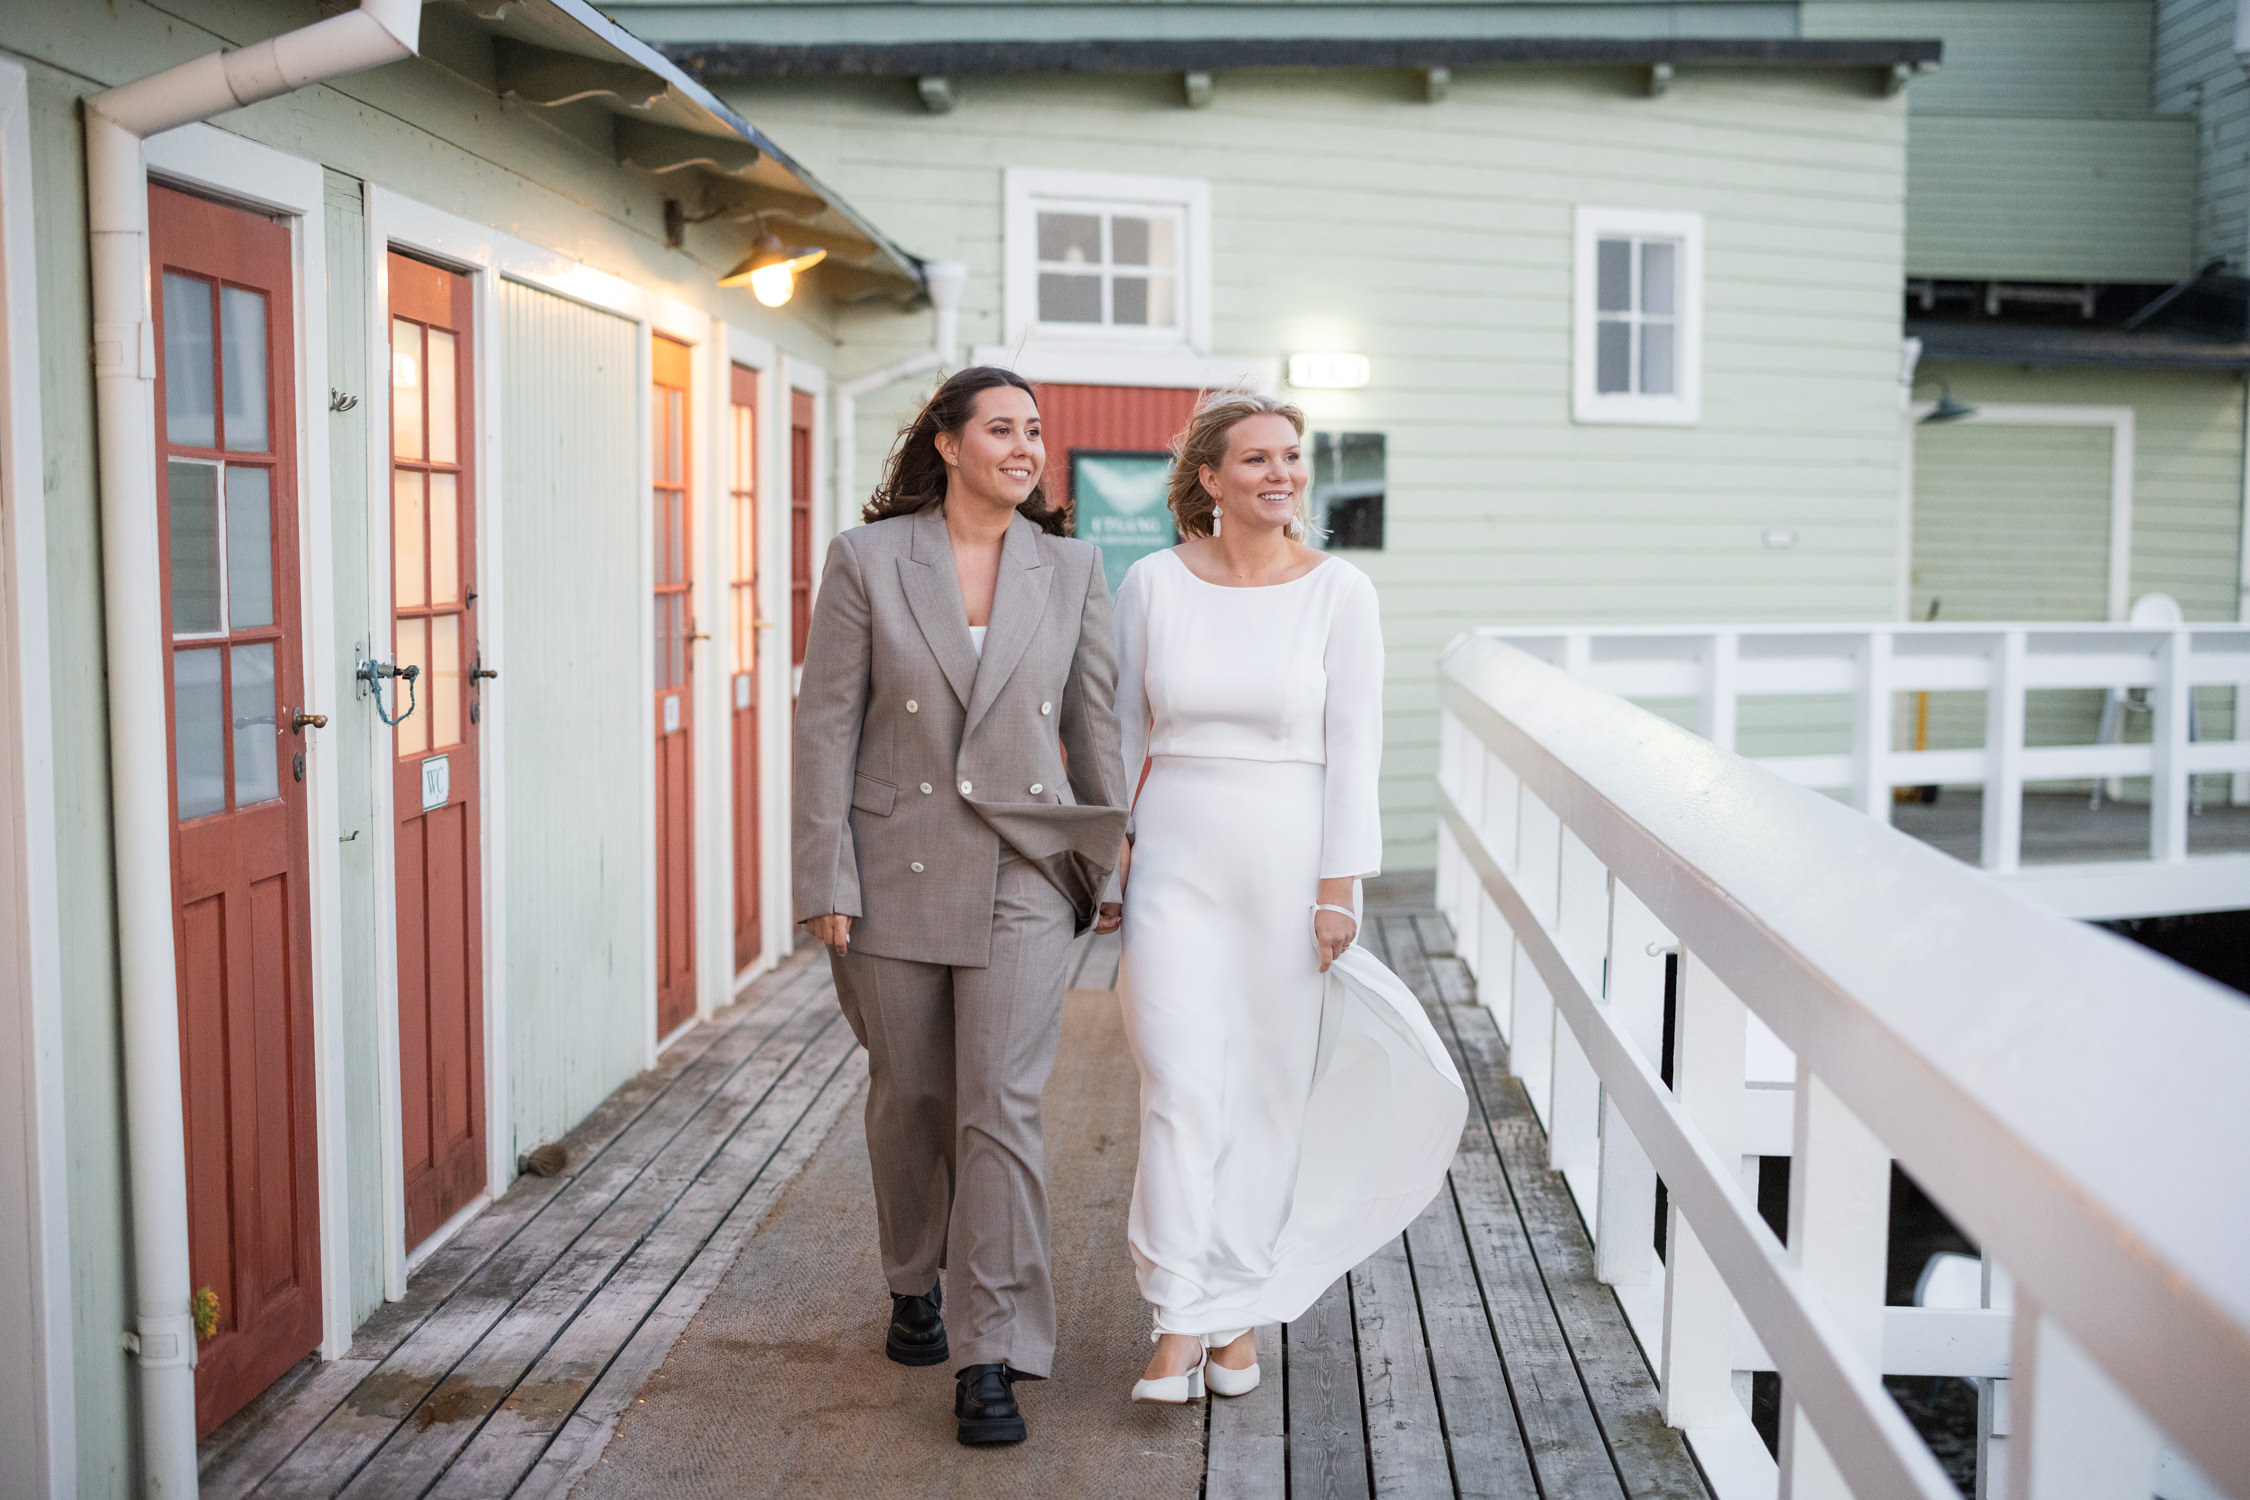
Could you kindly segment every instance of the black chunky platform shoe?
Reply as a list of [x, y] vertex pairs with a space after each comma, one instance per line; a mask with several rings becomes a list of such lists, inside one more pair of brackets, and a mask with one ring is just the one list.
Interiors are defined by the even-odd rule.
[[943, 1283], [934, 1283], [927, 1295], [892, 1294], [893, 1312], [886, 1340], [886, 1354], [895, 1362], [910, 1366], [927, 1366], [942, 1363], [949, 1357], [948, 1341], [941, 1315]]
[[957, 1441], [967, 1446], [1020, 1443], [1027, 1438], [1027, 1427], [1013, 1394], [1014, 1372], [1003, 1363], [969, 1365], [957, 1372], [956, 1413], [958, 1420]]

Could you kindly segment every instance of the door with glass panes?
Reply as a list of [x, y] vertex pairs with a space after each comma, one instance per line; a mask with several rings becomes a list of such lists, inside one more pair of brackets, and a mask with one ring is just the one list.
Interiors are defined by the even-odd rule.
[[159, 368], [155, 408], [169, 657], [168, 722], [173, 771], [173, 855], [191, 1274], [198, 1335], [197, 1428], [207, 1434], [317, 1346], [321, 1332], [308, 893], [307, 735], [322, 722], [305, 712], [298, 569], [291, 238], [286, 223], [154, 185], [148, 198]]
[[417, 1246], [479, 1196], [486, 1185], [484, 1043], [481, 985], [481, 663], [477, 629], [472, 284], [467, 276], [394, 252], [387, 257], [391, 386], [391, 500], [393, 649], [398, 666], [419, 669], [411, 684], [391, 683], [392, 715], [411, 705], [392, 730], [397, 934], [398, 1044], [407, 1247]]
[[656, 763], [658, 1034], [667, 1037], [695, 1014], [693, 858], [693, 645], [697, 638], [692, 590], [693, 549], [689, 467], [691, 352], [686, 344], [659, 335], [652, 339], [652, 502], [655, 562], [653, 595], [656, 687], [654, 710]]

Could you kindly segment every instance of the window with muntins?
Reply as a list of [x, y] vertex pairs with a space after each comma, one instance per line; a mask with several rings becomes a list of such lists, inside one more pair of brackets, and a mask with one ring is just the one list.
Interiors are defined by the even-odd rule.
[[1100, 343], [1202, 350], [1208, 348], [1208, 184], [1199, 180], [1009, 168], [1006, 174], [1006, 322], [1009, 340], [1027, 338], [1056, 343]]
[[1582, 208], [1578, 210], [1574, 324], [1574, 417], [1581, 422], [1691, 424], [1700, 417], [1701, 215], [1680, 213]]

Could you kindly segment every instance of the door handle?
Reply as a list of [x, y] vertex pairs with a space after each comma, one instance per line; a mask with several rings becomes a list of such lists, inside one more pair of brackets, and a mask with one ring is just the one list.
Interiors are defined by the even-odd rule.
[[690, 642], [701, 641], [705, 641], [711, 639], [710, 633], [695, 632], [690, 634], [687, 638]]
[[328, 723], [327, 715], [309, 713], [299, 709], [292, 714], [292, 730], [300, 734], [307, 728], [325, 728]]
[[474, 669], [470, 675], [473, 680], [485, 680], [496, 679], [499, 674], [496, 669], [487, 669], [479, 667]]

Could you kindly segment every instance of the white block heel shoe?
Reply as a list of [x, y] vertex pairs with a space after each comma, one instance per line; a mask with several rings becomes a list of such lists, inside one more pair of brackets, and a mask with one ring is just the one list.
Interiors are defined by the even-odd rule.
[[1261, 1373], [1257, 1363], [1241, 1369], [1227, 1368], [1208, 1356], [1200, 1370], [1211, 1394], [1230, 1397], [1246, 1395], [1260, 1384]]
[[1198, 1366], [1182, 1374], [1158, 1379], [1141, 1379], [1135, 1383], [1131, 1395], [1132, 1401], [1168, 1404], [1182, 1404], [1205, 1397], [1204, 1367]]

